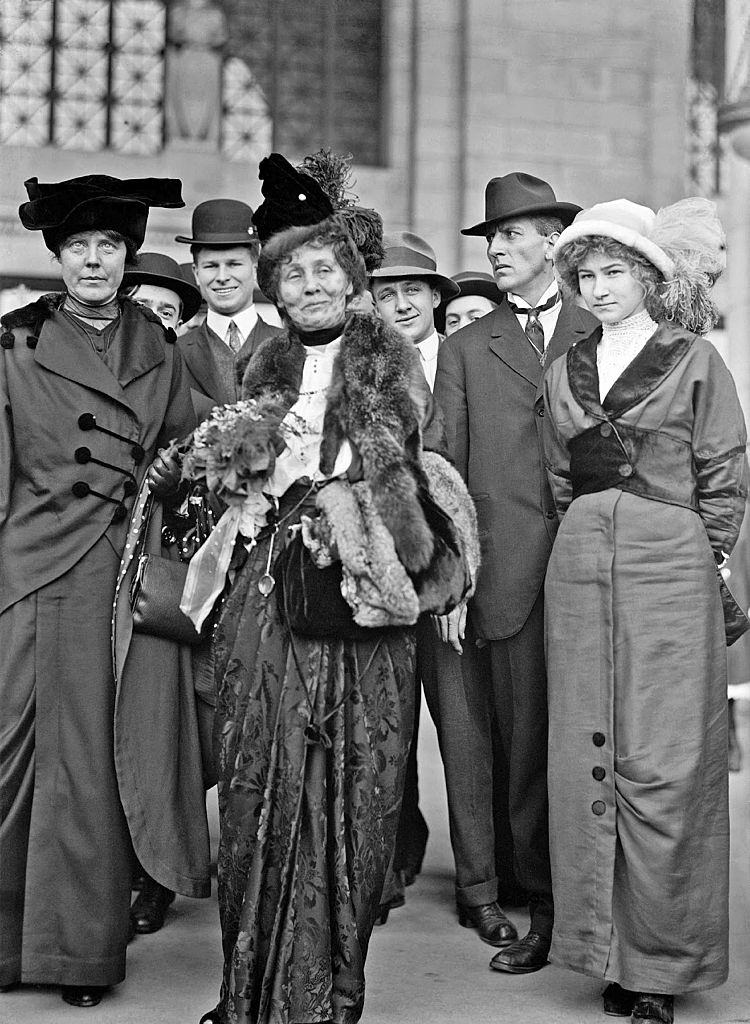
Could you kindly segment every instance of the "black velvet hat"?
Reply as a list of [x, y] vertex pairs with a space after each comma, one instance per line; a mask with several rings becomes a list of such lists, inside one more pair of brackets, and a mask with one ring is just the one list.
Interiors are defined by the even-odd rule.
[[123, 279], [123, 286], [127, 288], [147, 284], [169, 289], [178, 295], [182, 303], [182, 321], [188, 321], [197, 313], [202, 301], [201, 293], [194, 283], [189, 282], [183, 275], [180, 265], [170, 257], [162, 253], [144, 252], [139, 255], [137, 267], [126, 267]]
[[261, 190], [264, 200], [254, 213], [253, 220], [262, 243], [266, 242], [270, 237], [285, 229], [317, 224], [334, 214], [333, 203], [319, 184], [309, 175], [295, 168], [280, 153], [273, 153], [261, 161], [259, 167], [259, 177], [262, 182]]
[[179, 179], [161, 178], [120, 179], [106, 175], [93, 174], [70, 179], [57, 183], [40, 183], [36, 177], [28, 179], [24, 184], [30, 200], [19, 207], [19, 216], [24, 227], [30, 230], [41, 230], [46, 244], [53, 251], [74, 232], [84, 230], [114, 230], [131, 240], [137, 249], [143, 244], [149, 207], [180, 208], [184, 206]]

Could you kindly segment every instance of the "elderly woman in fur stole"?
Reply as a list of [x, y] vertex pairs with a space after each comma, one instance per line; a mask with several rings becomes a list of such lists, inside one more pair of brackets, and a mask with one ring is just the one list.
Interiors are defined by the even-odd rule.
[[[202, 1018], [203, 1024], [328, 1022], [355, 1024], [363, 1012], [365, 957], [394, 843], [412, 726], [415, 661], [414, 622], [424, 607], [450, 606], [451, 582], [435, 567], [436, 540], [419, 498], [425, 486], [453, 514], [470, 548], [477, 543], [471, 503], [457, 476], [438, 455], [421, 451], [431, 404], [415, 351], [371, 316], [347, 312], [348, 301], [365, 289], [365, 263], [341, 215], [324, 206], [322, 220], [269, 233], [264, 218], [270, 204], [267, 180], [256, 222], [264, 244], [259, 263], [259, 285], [280, 309], [287, 330], [263, 345], [249, 362], [243, 384], [243, 399], [279, 398], [290, 422], [303, 424], [277, 458], [266, 492], [278, 495], [277, 529], [263, 528], [233, 580], [216, 632], [217, 724], [220, 823], [219, 892], [225, 970], [219, 1005]], [[364, 639], [316, 639], [290, 631], [278, 585], [269, 590], [274, 565], [297, 523], [319, 558], [339, 558]], [[291, 192], [310, 196], [298, 181]]]

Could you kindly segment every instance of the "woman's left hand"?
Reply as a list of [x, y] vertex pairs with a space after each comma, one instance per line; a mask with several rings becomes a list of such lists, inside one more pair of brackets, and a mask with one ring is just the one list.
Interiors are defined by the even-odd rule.
[[433, 624], [441, 640], [454, 648], [459, 654], [463, 654], [463, 647], [461, 642], [465, 637], [467, 610], [466, 602], [463, 602], [446, 615], [438, 616], [432, 616]]
[[147, 474], [148, 487], [156, 497], [162, 499], [170, 497], [176, 493], [181, 478], [181, 468], [178, 459], [167, 449], [162, 449], [158, 453]]

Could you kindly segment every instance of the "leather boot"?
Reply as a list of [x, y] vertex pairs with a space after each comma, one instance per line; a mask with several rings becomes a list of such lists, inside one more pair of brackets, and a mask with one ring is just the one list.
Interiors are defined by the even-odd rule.
[[517, 930], [496, 901], [487, 904], [476, 906], [467, 906], [461, 905], [457, 907], [460, 926], [476, 928], [481, 940], [497, 948], [507, 947], [518, 939]]
[[159, 930], [163, 926], [166, 913], [169, 906], [175, 898], [175, 893], [162, 886], [146, 874], [141, 891], [130, 909], [131, 918], [134, 923], [135, 931], [140, 934], [149, 934]]

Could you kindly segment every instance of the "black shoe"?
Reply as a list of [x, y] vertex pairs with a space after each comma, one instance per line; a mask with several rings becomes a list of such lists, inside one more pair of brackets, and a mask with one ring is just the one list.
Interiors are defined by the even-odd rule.
[[131, 918], [134, 923], [135, 931], [140, 934], [148, 934], [158, 931], [163, 926], [167, 910], [175, 897], [175, 893], [167, 889], [152, 879], [147, 877], [141, 891], [130, 909]]
[[635, 998], [631, 1020], [633, 1024], [673, 1024], [674, 1018], [674, 999], [673, 995], [646, 993], [638, 993]]
[[518, 934], [516, 928], [503, 911], [497, 902], [476, 906], [457, 906], [459, 920], [459, 924], [464, 927], [476, 928], [481, 940], [497, 948], [507, 947], [518, 940]]
[[373, 923], [377, 926], [381, 926], [386, 924], [390, 911], [404, 906], [406, 901], [403, 893], [397, 893], [388, 901], [379, 906], [378, 914]]
[[618, 983], [610, 983], [604, 991], [602, 995], [603, 1001], [603, 1010], [605, 1014], [613, 1016], [620, 1016], [625, 1017], [631, 1015], [636, 999], [636, 993], [622, 988]]
[[89, 1008], [98, 1005], [101, 1000], [102, 996], [106, 990], [106, 986], [61, 986], [61, 995], [63, 1000], [70, 1005], [80, 1007]]
[[498, 953], [490, 962], [490, 967], [495, 970], [516, 974], [522, 974], [534, 972], [542, 968], [548, 963], [547, 959], [551, 943], [550, 938], [530, 930], [526, 935]]

